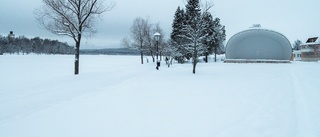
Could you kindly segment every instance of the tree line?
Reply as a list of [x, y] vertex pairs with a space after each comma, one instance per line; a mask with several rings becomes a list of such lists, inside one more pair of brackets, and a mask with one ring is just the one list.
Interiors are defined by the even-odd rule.
[[43, 39], [42, 39], [38, 37], [32, 38], [30, 39], [24, 36], [14, 37], [9, 35], [5, 37], [0, 35], [0, 54], [6, 53], [13, 54], [28, 54], [32, 53], [39, 54], [74, 54], [74, 47], [69, 46], [67, 43], [63, 43], [57, 40]]
[[[172, 31], [168, 40], [164, 40], [164, 33], [159, 24], [160, 23], [153, 25], [149, 23], [148, 19], [144, 19], [140, 17], [136, 18], [133, 22], [133, 24], [130, 29], [130, 38], [124, 38], [121, 44], [128, 48], [134, 49], [140, 52], [141, 56], [141, 62], [143, 65], [143, 56], [149, 53], [155, 62], [155, 56], [159, 54], [166, 56], [166, 59], [172, 60], [176, 59], [179, 63], [183, 63], [187, 60], [191, 60], [193, 65], [193, 73], [195, 73], [196, 66], [200, 56], [203, 56], [205, 61], [208, 62], [208, 56], [215, 53], [215, 55], [224, 53], [224, 43], [226, 39], [226, 33], [225, 26], [221, 25], [219, 18], [214, 18], [209, 11], [213, 6], [208, 2], [201, 7], [199, 0], [189, 0], [185, 8], [178, 7], [174, 15], [174, 19], [172, 25]], [[156, 40], [154, 34], [158, 32], [161, 36], [160, 40]]]

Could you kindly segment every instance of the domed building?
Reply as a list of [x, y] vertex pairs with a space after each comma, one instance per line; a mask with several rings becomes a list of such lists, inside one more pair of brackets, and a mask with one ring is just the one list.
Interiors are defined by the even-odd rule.
[[290, 61], [292, 54], [292, 49], [291, 44], [287, 38], [283, 35], [277, 32], [271, 30], [263, 29], [258, 29], [254, 28], [256, 29], [251, 29], [240, 32], [231, 37], [228, 42], [226, 46], [226, 60], [227, 62], [231, 60], [257, 60], [264, 60], [269, 61], [267, 60], [286, 61]]

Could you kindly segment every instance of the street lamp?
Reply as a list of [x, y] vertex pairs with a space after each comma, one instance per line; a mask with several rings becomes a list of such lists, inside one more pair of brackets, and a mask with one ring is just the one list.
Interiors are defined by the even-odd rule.
[[160, 65], [160, 61], [158, 59], [159, 46], [159, 42], [161, 35], [160, 33], [156, 32], [154, 35], [154, 37], [157, 43], [156, 44], [156, 58], [157, 60], [156, 65], [156, 69], [159, 70]]
[[161, 35], [160, 33], [156, 32], [154, 35], [154, 37], [157, 43], [156, 44], [156, 59], [158, 60], [159, 46], [159, 42]]

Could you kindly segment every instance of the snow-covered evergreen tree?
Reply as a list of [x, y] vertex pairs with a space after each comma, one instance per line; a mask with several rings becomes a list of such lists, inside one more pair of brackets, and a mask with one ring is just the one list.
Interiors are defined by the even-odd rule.
[[214, 21], [212, 16], [210, 12], [204, 12], [203, 14], [203, 18], [204, 22], [206, 25], [205, 33], [207, 34], [206, 38], [204, 42], [205, 46], [206, 46], [204, 50], [205, 62], [208, 62], [208, 55], [212, 54], [214, 50], [213, 42], [214, 34], [215, 33], [214, 30]]
[[225, 26], [223, 25], [221, 25], [219, 17], [218, 19], [217, 17], [215, 21], [216, 23], [217, 24], [215, 28], [216, 28], [215, 30], [216, 34], [215, 32], [216, 36], [215, 37], [217, 45], [218, 45], [216, 49], [215, 50], [215, 54], [224, 54], [225, 52], [225, 48], [224, 44], [225, 46], [226, 37], [226, 33]]
[[180, 36], [184, 34], [183, 33], [182, 30], [186, 20], [185, 17], [185, 13], [184, 9], [181, 9], [179, 5], [175, 14], [174, 19], [172, 26], [171, 40], [169, 45], [172, 46], [172, 49], [177, 49], [172, 51], [180, 52], [175, 55], [182, 55], [180, 56], [175, 56], [179, 63], [183, 63], [184, 58], [187, 52], [186, 51], [183, 47], [183, 44], [185, 40]]
[[300, 47], [299, 46], [303, 43], [299, 40], [297, 40], [291, 45], [293, 46], [293, 50], [300, 50]]
[[181, 31], [183, 27], [185, 20], [185, 14], [184, 10], [179, 7], [181, 6], [179, 6], [176, 11], [175, 13], [173, 22], [172, 27], [172, 31], [171, 36], [170, 36], [172, 40], [177, 41], [175, 42], [180, 43], [181, 39], [180, 41], [180, 37], [178, 37], [179, 34], [180, 36], [182, 32]]
[[188, 59], [192, 58], [193, 68], [193, 74], [195, 71], [199, 56], [207, 56], [215, 51], [217, 53], [220, 49], [220, 51], [224, 50], [225, 32], [225, 28], [220, 23], [220, 18], [213, 19], [213, 17], [209, 10], [212, 6], [212, 4], [207, 2], [204, 8], [204, 12], [202, 14], [200, 7], [200, 0], [188, 0], [185, 11], [179, 7], [176, 12], [172, 27], [171, 39], [172, 39], [171, 45], [177, 46], [177, 50], [184, 58]]
[[209, 30], [211, 31], [209, 36], [207, 40], [209, 45], [209, 54], [215, 53], [215, 62], [216, 60], [216, 55], [220, 53], [224, 53], [224, 43], [226, 39], [225, 26], [224, 26], [220, 24], [220, 20], [219, 18], [215, 18], [211, 24]]
[[207, 28], [207, 24], [205, 22], [200, 9], [199, 0], [189, 0], [187, 5], [186, 6], [186, 23], [183, 27], [182, 31], [183, 35], [179, 36], [185, 39], [186, 39], [186, 43], [184, 45], [185, 49], [192, 55], [193, 72], [195, 75], [196, 70], [196, 66], [198, 62], [198, 57], [204, 53], [206, 47], [203, 41], [205, 41], [206, 37], [208, 34], [205, 33]]
[[201, 15], [200, 3], [199, 0], [188, 0], [188, 2], [186, 6], [186, 12], [185, 16], [186, 20], [186, 24], [193, 26], [191, 27], [197, 27], [194, 25], [198, 22], [197, 18], [198, 18], [198, 20]]

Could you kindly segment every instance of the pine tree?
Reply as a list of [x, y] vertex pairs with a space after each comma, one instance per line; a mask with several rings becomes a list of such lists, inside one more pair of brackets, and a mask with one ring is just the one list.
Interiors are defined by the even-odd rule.
[[196, 70], [196, 66], [198, 62], [198, 57], [203, 54], [204, 50], [205, 52], [205, 47], [203, 43], [204, 42], [207, 35], [205, 32], [207, 26], [201, 13], [199, 2], [199, 0], [189, 0], [187, 5], [186, 6], [186, 23], [182, 29], [183, 35], [182, 37], [186, 39], [186, 43], [184, 45], [187, 50], [192, 56], [193, 71], [192, 71], [195, 75]]
[[186, 24], [191, 25], [193, 27], [195, 27], [196, 22], [198, 21], [195, 19], [201, 16], [200, 7], [200, 5], [199, 0], [189, 0], [187, 5], [186, 6]]
[[219, 53], [223, 53], [224, 51], [224, 43], [226, 39], [226, 35], [225, 26], [221, 25], [220, 23], [220, 19], [218, 18], [217, 17], [214, 21], [214, 35], [213, 39], [214, 38], [213, 42], [215, 57], [215, 63], [216, 61], [216, 55]]
[[176, 49], [176, 52], [180, 52], [177, 55], [182, 55], [178, 57], [178, 56], [175, 58], [177, 59], [179, 63], [183, 63], [184, 57], [185, 53], [186, 55], [186, 51], [183, 47], [183, 44], [185, 40], [180, 36], [184, 34], [183, 33], [182, 30], [186, 20], [185, 17], [185, 13], [184, 9], [181, 9], [179, 5], [175, 14], [174, 19], [172, 26], [171, 41], [172, 39], [171, 45], [173, 49]]
[[299, 40], [297, 40], [291, 45], [293, 46], [293, 50], [300, 50], [300, 47], [299, 46], [303, 43]]
[[[198, 57], [203, 55], [207, 57], [208, 55], [213, 53], [213, 51], [217, 52], [219, 48], [221, 51], [225, 48], [223, 44], [225, 40], [225, 28], [220, 23], [219, 17], [214, 20], [209, 10], [213, 6], [207, 2], [203, 13], [201, 13], [200, 4], [199, 0], [188, 0], [186, 7], [185, 13], [179, 6], [176, 12], [172, 27], [173, 29], [171, 35], [172, 40], [171, 44], [177, 46], [177, 51], [179, 51], [184, 58], [188, 59], [192, 58], [193, 68], [193, 73], [195, 73], [196, 66], [198, 61]], [[208, 60], [206, 57], [206, 61]]]
[[204, 12], [203, 18], [204, 22], [206, 25], [205, 33], [207, 34], [206, 38], [204, 42], [205, 46], [206, 46], [204, 50], [205, 62], [208, 62], [208, 55], [212, 54], [214, 50], [213, 42], [214, 34], [215, 33], [214, 30], [214, 21], [212, 16], [210, 12]]
[[222, 26], [220, 23], [220, 19], [218, 18], [212, 19], [212, 16], [208, 15], [210, 16], [207, 17], [211, 19], [207, 19], [209, 25], [208, 26], [207, 32], [208, 34], [206, 41], [207, 50], [205, 56], [206, 56], [209, 54], [215, 53], [215, 63], [216, 61], [216, 55], [220, 53], [224, 53], [224, 44], [226, 37], [225, 30], [225, 26]]
[[184, 10], [180, 8], [180, 5], [177, 9], [176, 14], [175, 12], [174, 20], [172, 26], [172, 28], [171, 39], [177, 42], [179, 42], [179, 37], [177, 36], [181, 34], [181, 30], [183, 26], [185, 20], [184, 18], [185, 14], [184, 16]]

